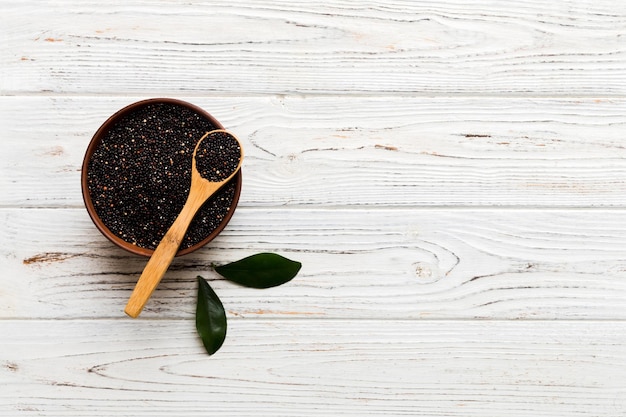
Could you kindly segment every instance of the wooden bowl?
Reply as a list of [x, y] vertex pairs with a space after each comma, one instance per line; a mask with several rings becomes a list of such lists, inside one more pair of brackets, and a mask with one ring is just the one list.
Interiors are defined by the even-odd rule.
[[[128, 117], [132, 117], [133, 113], [140, 111], [146, 111], [147, 106], [166, 108], [170, 106], [179, 106], [194, 113], [204, 122], [208, 122], [216, 129], [225, 129], [213, 116], [200, 108], [184, 101], [167, 98], [155, 98], [137, 102], [124, 107], [107, 119], [94, 135], [88, 147], [82, 164], [81, 181], [83, 199], [87, 210], [92, 220], [99, 231], [114, 244], [132, 253], [148, 257], [152, 255], [154, 249], [140, 246], [125, 239], [112, 231], [98, 213], [90, 188], [89, 170], [92, 157], [112, 128], [119, 126]], [[224, 202], [223, 209], [228, 205], [228, 211], [216, 220], [208, 219], [216, 223], [219, 219], [219, 224], [215, 228], [196, 233], [200, 235], [200, 240], [190, 246], [189, 242], [177, 252], [177, 256], [188, 254], [198, 249], [213, 240], [224, 228], [228, 223], [233, 215], [239, 199], [242, 183], [241, 169], [232, 180], [221, 189], [230, 192], [230, 187], [234, 187], [234, 193], [230, 196], [225, 194], [220, 197]], [[196, 216], [201, 221], [206, 220], [201, 216], [208, 216], [204, 206], [198, 212]], [[106, 216], [101, 206], [100, 213]], [[162, 236], [154, 237], [159, 241]], [[188, 229], [192, 232], [193, 224]], [[191, 153], [188, 160], [191, 161]]]

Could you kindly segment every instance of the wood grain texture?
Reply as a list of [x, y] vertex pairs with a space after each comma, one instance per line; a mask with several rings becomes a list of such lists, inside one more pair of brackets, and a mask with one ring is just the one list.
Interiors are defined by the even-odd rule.
[[541, 416], [592, 415], [598, 417], [622, 417], [626, 411], [626, 324], [622, 322], [474, 322], [462, 321], [432, 322], [359, 320], [230, 320], [229, 336], [221, 351], [209, 358], [203, 351], [190, 320], [126, 320], [0, 321], [2, 358], [0, 362], [0, 414], [6, 416], [109, 415], [142, 416], [178, 415], [209, 416], [315, 416], [323, 415], [448, 416]]
[[[621, 210], [585, 210], [389, 209], [260, 209], [240, 208], [222, 234], [211, 244], [195, 253], [176, 259], [141, 316], [148, 318], [193, 318], [198, 274], [210, 279], [230, 315], [241, 317], [269, 317], [430, 319], [485, 318], [494, 319], [625, 319], [626, 287], [626, 218]], [[0, 318], [123, 318], [123, 307], [148, 259], [122, 252], [98, 233], [83, 209], [5, 209], [0, 211], [0, 241], [7, 242], [0, 250], [0, 259], [4, 285], [0, 293]], [[220, 279], [211, 269], [211, 263], [225, 263], [262, 251], [276, 252], [304, 263], [300, 275], [287, 285], [265, 290], [243, 288]]]
[[133, 1], [85, 2], [59, 1], [53, 3], [21, 0], [3, 2], [0, 24], [4, 33], [0, 54], [3, 71], [0, 88], [2, 94], [42, 93], [103, 94], [166, 92], [170, 94], [191, 91], [201, 94], [225, 93], [238, 95], [288, 93], [321, 94], [399, 94], [546, 95], [614, 96], [626, 93], [626, 54], [623, 37], [626, 24], [626, 6], [613, 0], [548, 2], [524, 0], [501, 2], [482, 0], [473, 2], [451, 1], [344, 1], [325, 3], [314, 1], [292, 2], [249, 0], [244, 2], [214, 1], [209, 4], [193, 2]]
[[[626, 413], [626, 141], [626, 3], [606, 0], [420, 1], [385, 0], [324, 2], [140, 0], [98, 2], [7, 0], [0, 3], [0, 360], [0, 416], [329, 416], [623, 417]], [[122, 107], [143, 98], [164, 96], [185, 99], [206, 109], [245, 142], [244, 188], [238, 210], [225, 231], [206, 248], [176, 259], [139, 320], [126, 319], [122, 310], [146, 260], [116, 248], [97, 232], [84, 209], [80, 193], [80, 165], [89, 140], [106, 118]], [[287, 285], [261, 291], [235, 286], [210, 271], [212, 262], [226, 263], [260, 251], [273, 251], [303, 262], [302, 272]], [[206, 356], [193, 324], [197, 274], [208, 278], [227, 309], [229, 328], [225, 345], [214, 357]]]
[[[206, 109], [242, 139], [246, 155], [243, 169], [245, 181], [240, 202], [241, 206], [407, 206], [459, 206], [626, 207], [626, 148], [624, 144], [624, 129], [626, 125], [626, 99], [541, 99], [314, 97], [247, 97], [193, 98], [186, 99]], [[4, 157], [0, 182], [3, 193], [1, 204], [5, 207], [83, 207], [80, 189], [80, 169], [85, 150], [95, 131], [114, 112], [140, 98], [136, 97], [1, 97], [0, 102], [0, 121], [6, 136], [0, 144], [0, 152]]]

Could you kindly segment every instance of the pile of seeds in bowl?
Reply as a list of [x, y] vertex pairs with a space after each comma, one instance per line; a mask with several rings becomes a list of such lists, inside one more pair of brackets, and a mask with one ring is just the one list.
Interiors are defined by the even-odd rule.
[[[173, 103], [152, 103], [140, 107], [127, 114], [110, 128], [94, 151], [89, 161], [87, 177], [89, 193], [96, 212], [104, 224], [116, 235], [125, 241], [146, 249], [154, 249], [176, 218], [183, 206], [190, 189], [192, 156], [198, 140], [207, 132], [217, 129], [206, 117], [184, 106]], [[186, 249], [202, 241], [217, 228], [228, 213], [234, 198], [236, 183], [232, 180], [206, 202], [193, 220], [179, 249]]]

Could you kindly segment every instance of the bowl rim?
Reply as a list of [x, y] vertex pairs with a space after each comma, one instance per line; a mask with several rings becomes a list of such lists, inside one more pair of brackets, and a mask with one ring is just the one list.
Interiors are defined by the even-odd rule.
[[[200, 114], [207, 119], [218, 129], [225, 129], [221, 123], [205, 110], [191, 103], [182, 100], [171, 98], [149, 98], [132, 103], [118, 110], [101, 125], [94, 134], [86, 150], [81, 169], [81, 187], [84, 204], [91, 219], [98, 230], [110, 241], [117, 246], [133, 254], [150, 257], [155, 250], [140, 247], [124, 240], [116, 235], [106, 226], [98, 215], [93, 204], [89, 190], [87, 176], [89, 163], [92, 155], [104, 136], [114, 124], [118, 122], [120, 118], [146, 105], [157, 103], [162, 103], [180, 105]], [[242, 186], [242, 175], [241, 170], [226, 184], [236, 182], [233, 200], [228, 211], [216, 229], [201, 241], [187, 248], [178, 251], [176, 256], [186, 255], [204, 246], [217, 237], [230, 221], [238, 204]]]

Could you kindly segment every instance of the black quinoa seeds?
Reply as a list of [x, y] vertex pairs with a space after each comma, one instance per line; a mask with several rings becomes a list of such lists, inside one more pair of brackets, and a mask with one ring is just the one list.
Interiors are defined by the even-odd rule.
[[[165, 233], [177, 217], [185, 202], [190, 188], [192, 155], [197, 142], [206, 132], [218, 129], [208, 119], [188, 108], [174, 103], [152, 103], [140, 107], [126, 115], [110, 128], [97, 147], [89, 161], [87, 177], [89, 193], [96, 212], [102, 221], [112, 232], [125, 241], [146, 249], [155, 249]], [[179, 249], [186, 249], [200, 242], [217, 228], [229, 211], [234, 199], [236, 181], [231, 181], [203, 205], [192, 222]]]
[[237, 169], [241, 156], [241, 152], [240, 145], [236, 138], [224, 131], [217, 131], [212, 133], [199, 144], [197, 149], [195, 158], [196, 162], [196, 168], [202, 177], [212, 182], [220, 182], [226, 179]]

